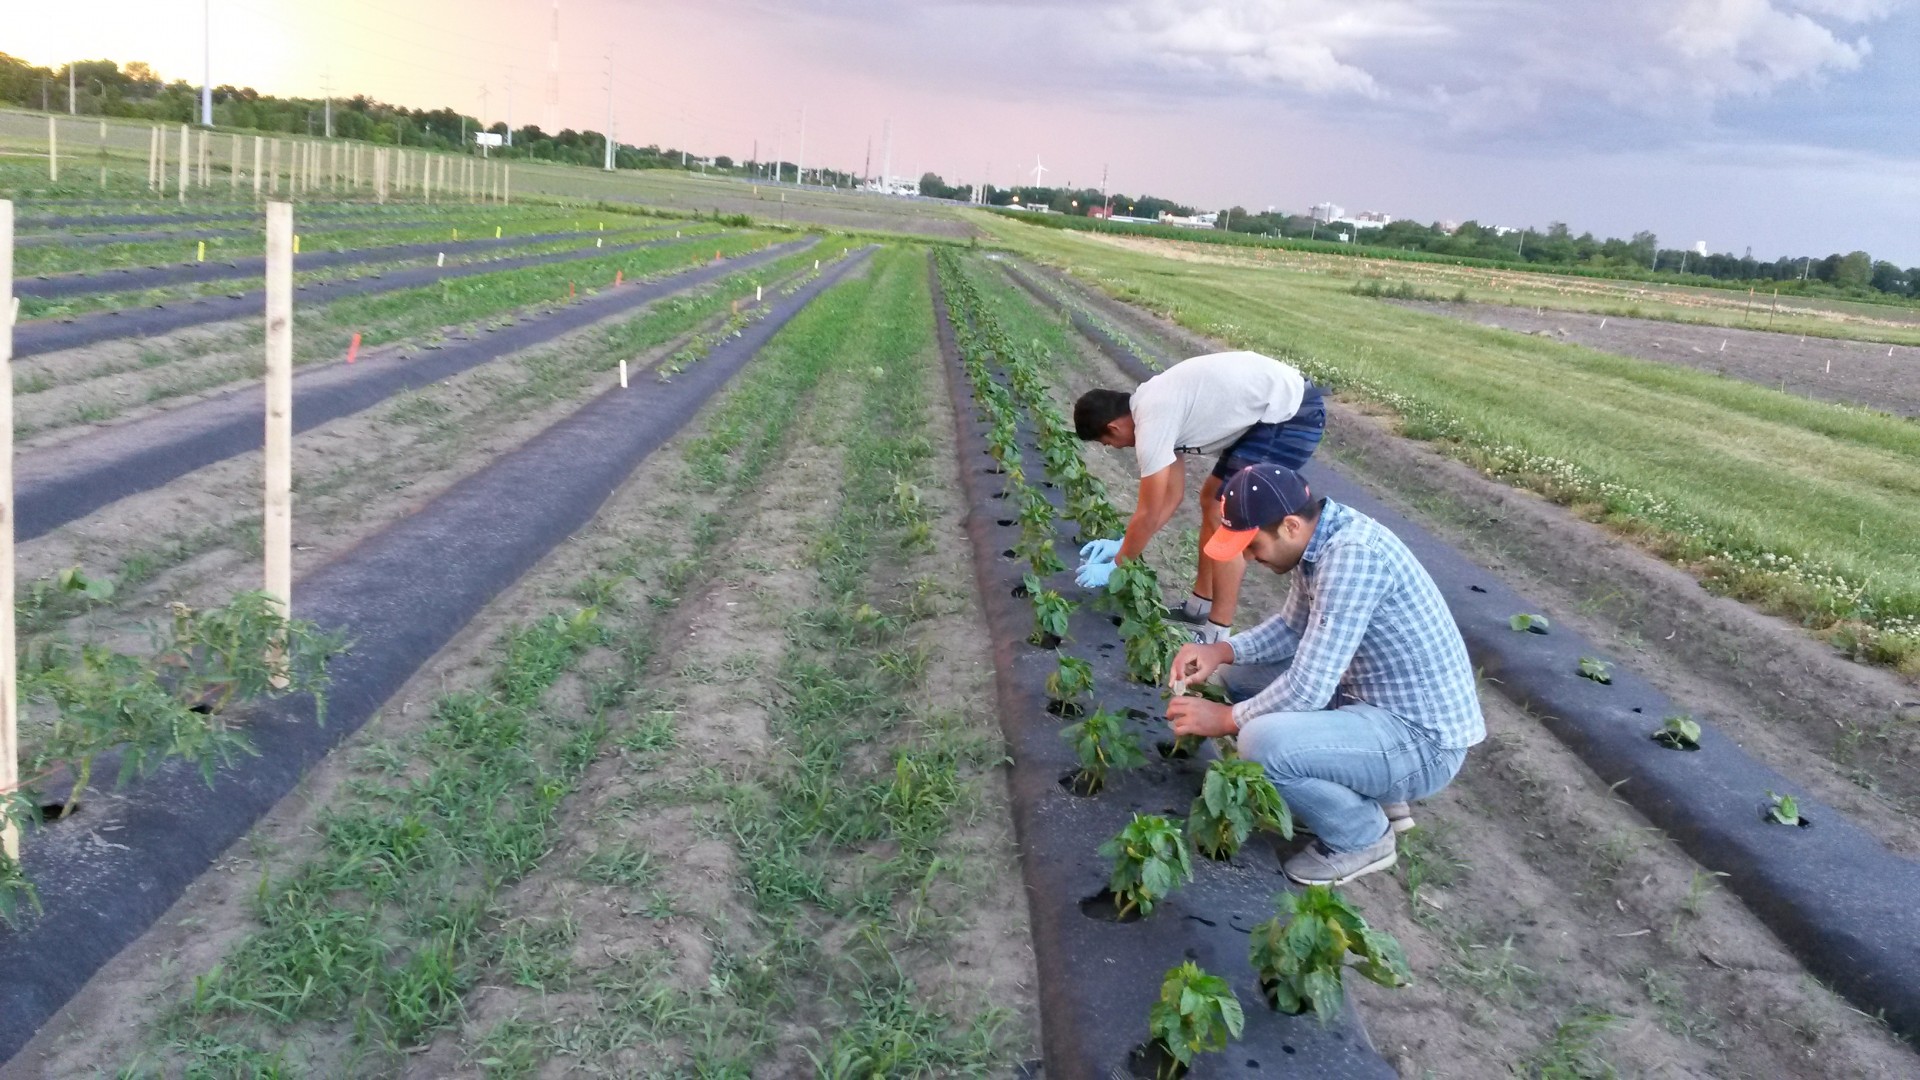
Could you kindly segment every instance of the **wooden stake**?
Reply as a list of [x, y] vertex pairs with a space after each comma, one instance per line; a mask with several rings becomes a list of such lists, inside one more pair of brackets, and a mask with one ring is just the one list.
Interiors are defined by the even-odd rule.
[[151, 192], [157, 188], [157, 167], [160, 129], [155, 126], [150, 129], [148, 184]]
[[230, 197], [237, 196], [238, 178], [241, 170], [242, 158], [242, 151], [240, 137], [236, 134], [231, 136], [230, 193]]
[[627, 360], [623, 358], [619, 360], [619, 369], [620, 387], [624, 389], [628, 388], [628, 371]]
[[108, 157], [107, 134], [107, 122], [102, 118], [99, 123], [100, 188], [103, 192], [106, 187], [106, 177]]
[[55, 118], [50, 114], [47, 121], [48, 125], [49, 150], [48, 155], [49, 178], [50, 182], [58, 182], [57, 141], [57, 127]]
[[293, 208], [289, 202], [269, 202], [266, 216], [265, 303], [266, 333], [263, 551], [264, 555], [264, 590], [279, 603], [283, 617], [291, 615], [291, 450], [292, 424], [292, 252]]
[[[0, 800], [10, 799], [19, 782], [18, 767], [14, 554], [12, 347], [14, 313], [12, 292], [14, 211], [12, 201], [0, 200]], [[8, 815], [0, 814], [0, 847], [9, 859], [19, 859], [20, 834]]]
[[511, 201], [511, 169], [510, 165], [503, 165], [503, 171], [502, 190], [503, 194], [502, 205], [510, 205]]
[[178, 179], [178, 199], [180, 203], [185, 204], [187, 188], [190, 182], [191, 140], [191, 129], [189, 125], [182, 123], [180, 135], [180, 149]]

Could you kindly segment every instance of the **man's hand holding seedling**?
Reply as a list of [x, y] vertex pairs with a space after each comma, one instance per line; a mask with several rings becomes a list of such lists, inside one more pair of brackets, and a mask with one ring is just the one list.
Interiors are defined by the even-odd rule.
[[1234, 653], [1229, 643], [1223, 641], [1214, 643], [1196, 643], [1182, 646], [1171, 665], [1169, 680], [1174, 696], [1168, 703], [1168, 717], [1176, 736], [1218, 737], [1236, 734], [1238, 730], [1232, 706], [1185, 694], [1187, 684], [1207, 680], [1219, 667], [1234, 662]]

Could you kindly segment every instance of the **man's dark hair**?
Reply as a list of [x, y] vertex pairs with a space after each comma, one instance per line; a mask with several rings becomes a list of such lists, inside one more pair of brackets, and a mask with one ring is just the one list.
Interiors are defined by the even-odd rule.
[[1114, 421], [1130, 414], [1130, 394], [1115, 390], [1095, 389], [1086, 392], [1079, 397], [1074, 405], [1074, 422], [1077, 435], [1082, 441], [1098, 441]]

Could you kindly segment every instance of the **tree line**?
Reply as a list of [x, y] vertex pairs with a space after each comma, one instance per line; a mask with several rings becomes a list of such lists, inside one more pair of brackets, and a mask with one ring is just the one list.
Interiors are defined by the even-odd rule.
[[[1648, 272], [1713, 280], [1780, 284], [1783, 290], [1861, 296], [1920, 296], [1920, 267], [1903, 268], [1862, 251], [1766, 260], [1661, 248], [1653, 232], [1640, 232], [1625, 240], [1572, 234], [1564, 224], [1502, 232], [1470, 221], [1449, 232], [1439, 225], [1400, 220], [1381, 227], [1329, 225], [1300, 214], [1250, 212], [1237, 206], [1222, 212], [1214, 228], [1252, 237], [1322, 240], [1350, 230], [1350, 241], [1359, 247], [1546, 267]], [[473, 150], [473, 132], [488, 131], [512, 143], [487, 151], [494, 156], [599, 166], [604, 160], [606, 135], [589, 130], [548, 133], [533, 124], [509, 130], [504, 123], [487, 124], [450, 108], [410, 109], [358, 95], [333, 100], [265, 95], [251, 88], [222, 85], [213, 90], [215, 123], [226, 127], [314, 136], [326, 134], [329, 117], [335, 137], [440, 150]], [[0, 103], [67, 112], [70, 85], [74, 112], [171, 123], [190, 123], [198, 120], [199, 88], [183, 80], [165, 81], [144, 62], [81, 61], [57, 69], [34, 65], [0, 52]], [[984, 200], [990, 206], [1043, 206], [1059, 214], [1085, 216], [1097, 206], [1122, 216], [1157, 218], [1163, 213], [1191, 216], [1193, 207], [1169, 199], [1080, 188], [987, 185]], [[746, 177], [794, 177], [794, 163], [702, 158], [682, 148], [615, 144], [617, 168], [699, 168]], [[919, 178], [922, 196], [972, 202], [973, 185], [950, 185], [930, 171]], [[808, 170], [808, 182], [850, 188], [862, 180], [848, 171]]]

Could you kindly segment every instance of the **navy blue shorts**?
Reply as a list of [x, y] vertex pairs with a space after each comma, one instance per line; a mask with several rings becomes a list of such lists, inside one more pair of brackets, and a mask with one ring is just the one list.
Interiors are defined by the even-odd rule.
[[1319, 388], [1308, 383], [1300, 408], [1293, 417], [1280, 423], [1256, 423], [1222, 454], [1211, 473], [1223, 482], [1244, 467], [1259, 463], [1275, 464], [1297, 471], [1307, 463], [1322, 439], [1326, 418], [1324, 396]]

